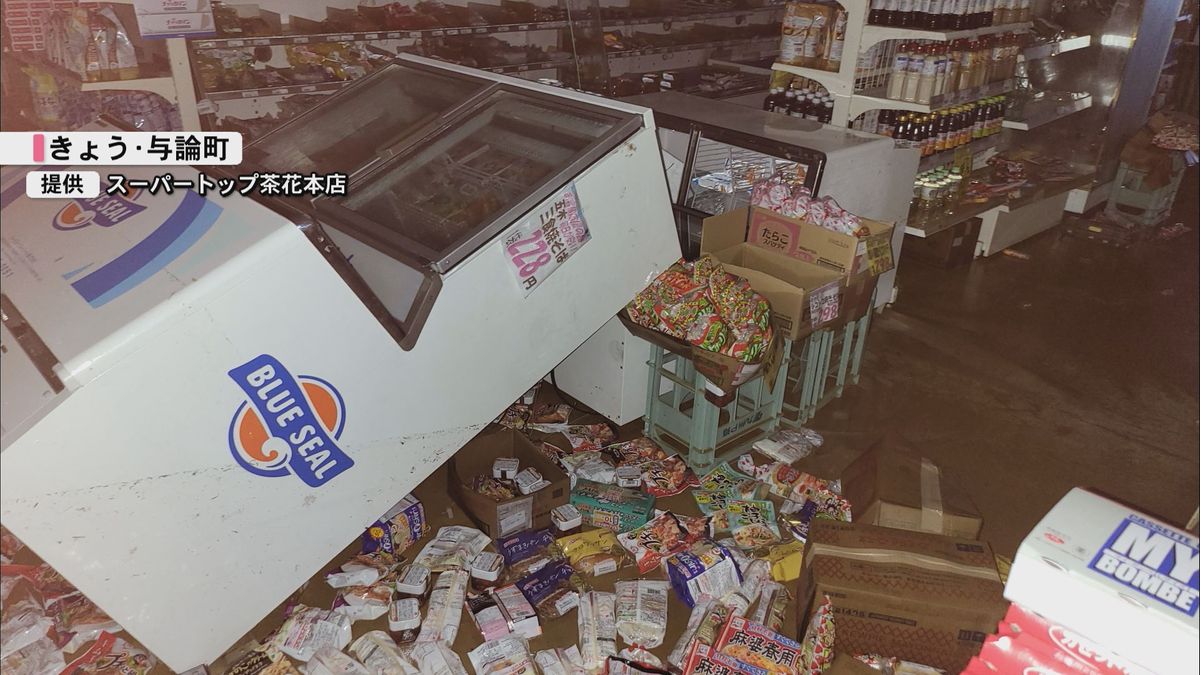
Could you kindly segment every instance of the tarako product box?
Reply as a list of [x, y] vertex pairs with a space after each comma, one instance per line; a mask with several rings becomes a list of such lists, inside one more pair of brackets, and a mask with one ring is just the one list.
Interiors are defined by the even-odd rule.
[[[741, 240], [763, 248], [770, 249], [800, 260], [822, 266], [847, 275], [870, 270], [876, 276], [894, 267], [890, 241], [895, 224], [861, 218], [861, 222], [869, 233], [864, 238], [832, 231], [801, 219], [790, 218], [770, 210], [758, 207], [745, 207], [705, 219], [704, 227], [708, 228], [714, 218], [738, 224], [742, 227]], [[716, 250], [738, 242], [716, 246]]]
[[[845, 324], [846, 320], [860, 318], [869, 305], [877, 280], [877, 273], [868, 268], [851, 275], [832, 267], [808, 262], [779, 250], [746, 241], [747, 229], [745, 210], [705, 218], [700, 251], [713, 255], [732, 273], [747, 279], [754, 290], [768, 299], [772, 310], [772, 323], [781, 334], [794, 340], [800, 339], [820, 328], [833, 328]], [[812, 312], [814, 301], [818, 303], [823, 291], [831, 286], [837, 288], [837, 301], [831, 316], [818, 316], [814, 322]]]
[[580, 478], [570, 493], [570, 503], [575, 506], [582, 516], [584, 523], [592, 526], [606, 528], [615, 532], [626, 532], [645, 524], [653, 514], [655, 500], [653, 496], [638, 490], [600, 483]]
[[982, 526], [982, 518], [968, 493], [950, 482], [937, 465], [916, 453], [909, 444], [896, 437], [889, 436], [876, 443], [842, 472], [843, 494], [851, 504], [854, 521], [899, 529], [931, 532], [969, 539], [977, 539]]
[[1198, 599], [1200, 595], [1200, 540], [1195, 535], [1086, 490], [1076, 487], [1053, 507], [1022, 542], [1012, 565], [1004, 597], [1111, 650], [1115, 655], [1156, 673], [1200, 673]]
[[987, 635], [992, 634], [1007, 609], [991, 548], [984, 542], [863, 524], [820, 519], [813, 522], [806, 548], [798, 593], [802, 631], [809, 615], [825, 595], [831, 598], [839, 652], [884, 654], [958, 673], [979, 651]]
[[[569, 478], [557, 465], [541, 454], [525, 436], [514, 430], [491, 426], [472, 439], [455, 454], [449, 464], [449, 492], [481, 530], [493, 538], [500, 538], [529, 528], [544, 528], [551, 526], [550, 511], [554, 508], [567, 503], [570, 490]], [[471, 482], [478, 475], [492, 476], [493, 460], [502, 457], [518, 459], [520, 468], [535, 468], [550, 485], [528, 495], [522, 495], [503, 501], [497, 501], [472, 489]]]

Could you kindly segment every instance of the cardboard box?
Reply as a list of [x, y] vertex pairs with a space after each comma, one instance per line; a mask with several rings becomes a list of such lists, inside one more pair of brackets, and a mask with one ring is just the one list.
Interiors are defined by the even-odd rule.
[[774, 334], [772, 341], [760, 363], [748, 364], [729, 356], [698, 347], [661, 332], [636, 324], [623, 308], [618, 316], [624, 326], [634, 335], [671, 352], [685, 356], [692, 361], [696, 370], [718, 388], [727, 393], [756, 376], [765, 376], [769, 389], [773, 387], [782, 359], [781, 339], [778, 333]]
[[[466, 444], [454, 455], [449, 464], [449, 492], [481, 530], [493, 538], [500, 538], [527, 529], [551, 526], [550, 511], [554, 508], [567, 503], [570, 490], [569, 478], [557, 465], [541, 454], [525, 436], [514, 430], [490, 426]], [[491, 476], [491, 470], [494, 460], [501, 457], [518, 458], [521, 468], [533, 467], [551, 484], [532, 494], [498, 502], [471, 489], [469, 483], [477, 475]]]
[[1200, 540], [1194, 535], [1085, 490], [1076, 487], [1051, 509], [1020, 545], [1005, 590], [1005, 597], [1057, 624], [1062, 624], [1139, 666], [1159, 673], [1200, 673], [1200, 654], [1195, 647], [1200, 636]]
[[748, 222], [744, 240], [758, 246], [778, 251], [795, 258], [829, 268], [844, 274], [852, 274], [867, 270], [875, 257], [873, 273], [877, 275], [891, 269], [894, 265], [891, 255], [891, 235], [894, 224], [862, 218], [862, 223], [870, 232], [869, 236], [861, 238], [832, 231], [803, 220], [785, 217], [773, 211], [757, 207], [747, 207], [724, 215], [744, 218]]
[[987, 635], [994, 631], [1006, 608], [991, 548], [984, 542], [825, 519], [814, 520], [806, 547], [799, 591], [802, 627], [806, 625], [817, 598], [831, 597], [839, 652], [884, 654], [958, 673], [979, 651]]
[[[831, 664], [823, 671], [823, 675], [879, 675], [879, 671], [848, 654], [843, 652], [837, 652]], [[836, 625], [835, 627], [835, 642], [836, 640]]]
[[930, 532], [968, 539], [977, 539], [982, 526], [982, 517], [967, 493], [948, 481], [936, 465], [915, 453], [905, 442], [894, 437], [889, 437], [877, 442], [842, 472], [843, 495], [850, 501], [854, 521], [892, 528]]
[[808, 335], [821, 326], [813, 326], [809, 292], [831, 284], [837, 284], [840, 302], [842, 277], [839, 273], [743, 242], [712, 253], [723, 265], [727, 272], [746, 279], [754, 290], [766, 298], [771, 306], [771, 322], [782, 336], [796, 340]]

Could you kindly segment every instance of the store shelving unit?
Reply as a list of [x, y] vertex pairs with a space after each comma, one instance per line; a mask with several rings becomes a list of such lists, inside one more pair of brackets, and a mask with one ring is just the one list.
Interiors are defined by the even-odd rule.
[[1030, 102], [1024, 105], [1021, 117], [1016, 119], [1005, 119], [1003, 123], [1004, 128], [1022, 131], [1027, 131], [1050, 123], [1090, 108], [1093, 101], [1092, 96], [1084, 93], [1080, 98], [1066, 102], [1062, 102], [1044, 99]]
[[773, 70], [811, 79], [825, 88], [834, 98], [833, 124], [837, 126], [849, 126], [850, 121], [871, 110], [880, 109], [893, 109], [927, 113], [942, 107], [1010, 91], [1014, 83], [1010, 81], [988, 83], [980, 87], [945, 94], [924, 103], [887, 98], [878, 87], [867, 86], [867, 83], [885, 78], [891, 68], [883, 66], [863, 71], [858, 66], [859, 57], [882, 42], [917, 40], [946, 41], [1010, 32], [1023, 33], [1029, 31], [1030, 23], [1020, 23], [989, 26], [966, 30], [938, 31], [873, 25], [866, 22], [869, 5], [868, 0], [840, 0], [840, 4], [847, 13], [847, 22], [841, 67], [836, 71], [832, 71], [777, 62], [772, 66]]

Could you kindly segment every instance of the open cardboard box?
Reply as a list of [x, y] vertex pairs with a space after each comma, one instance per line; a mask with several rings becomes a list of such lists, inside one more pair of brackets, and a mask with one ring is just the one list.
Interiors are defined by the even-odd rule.
[[[551, 526], [550, 511], [554, 508], [567, 503], [570, 490], [569, 478], [556, 464], [540, 453], [528, 439], [518, 431], [490, 426], [472, 439], [455, 454], [449, 463], [448, 478], [450, 494], [487, 535], [496, 539], [527, 529], [539, 529]], [[502, 457], [517, 458], [521, 469], [532, 467], [539, 472], [550, 485], [530, 495], [521, 495], [505, 501], [498, 501], [474, 491], [468, 483], [479, 474], [491, 476], [493, 460]]]
[[[848, 320], [860, 317], [868, 309], [877, 279], [877, 273], [869, 267], [853, 275], [847, 275], [830, 267], [812, 263], [746, 241], [747, 225], [745, 208], [705, 219], [702, 232], [701, 251], [712, 255], [720, 261], [730, 273], [746, 278], [754, 290], [767, 298], [771, 305], [773, 326], [784, 336], [797, 341], [820, 328], [837, 328]], [[839, 283], [839, 310], [836, 318], [813, 325], [809, 295], [830, 283]]]
[[977, 539], [982, 527], [982, 518], [968, 493], [949, 480], [935, 464], [916, 453], [908, 443], [897, 437], [889, 436], [875, 443], [842, 472], [843, 495], [851, 502], [855, 521], [904, 530], [932, 532], [949, 536]]
[[745, 241], [759, 247], [773, 250], [797, 259], [822, 266], [843, 274], [855, 274], [869, 270], [876, 276], [894, 267], [890, 242], [894, 224], [864, 218], [860, 219], [870, 233], [867, 237], [860, 238], [831, 231], [801, 219], [788, 218], [770, 210], [757, 207], [745, 207], [704, 219], [704, 231], [708, 230], [711, 222], [719, 231], [720, 240], [712, 240], [709, 251], [717, 251]]

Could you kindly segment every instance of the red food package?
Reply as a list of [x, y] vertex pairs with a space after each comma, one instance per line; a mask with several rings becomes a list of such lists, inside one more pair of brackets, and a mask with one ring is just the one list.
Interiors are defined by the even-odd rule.
[[96, 639], [103, 631], [120, 631], [120, 626], [88, 598], [80, 593], [58, 599], [46, 607], [46, 615], [52, 619], [58, 636], [58, 643], [67, 652], [74, 652], [88, 642]]
[[689, 543], [689, 533], [672, 512], [665, 511], [638, 528], [618, 535], [618, 541], [635, 558], [640, 572], [644, 574], [658, 566], [662, 560], [685, 549]]
[[667, 458], [666, 453], [653, 441], [648, 438], [642, 437], [632, 440], [613, 444], [604, 448], [603, 452], [611, 457], [618, 466], [629, 464], [640, 466], [645, 462]]
[[1013, 603], [999, 625], [998, 636], [1011, 636], [1018, 640], [1018, 644], [1028, 649], [1039, 649], [1044, 652], [1059, 652], [1083, 662], [1104, 675], [1124, 675], [1134, 671], [1130, 665], [1124, 662], [1108, 650], [1073, 631], [1051, 622], [1039, 615]]
[[699, 642], [695, 642], [690, 650], [683, 667], [683, 675], [769, 675], [768, 671], [740, 661]]
[[641, 465], [644, 491], [657, 497], [664, 497], [678, 494], [689, 488], [698, 485], [698, 478], [682, 458], [676, 455], [667, 458], [647, 462]]
[[22, 549], [24, 545], [18, 538], [5, 528], [0, 525], [0, 555], [7, 559], [11, 560], [14, 555]]
[[714, 646], [718, 650], [734, 658], [771, 673], [783, 673], [789, 675], [795, 675], [805, 665], [801, 657], [802, 647], [799, 643], [764, 626], [751, 622], [740, 616], [733, 616], [726, 623]]
[[40, 595], [44, 605], [48, 605], [57, 599], [79, 593], [78, 589], [47, 564], [35, 565], [4, 565], [0, 571], [5, 576], [21, 576], [28, 580]]
[[1097, 675], [1101, 672], [1079, 659], [1052, 648], [1047, 649], [1039, 642], [1028, 637], [1020, 638], [991, 636], [985, 643], [978, 658], [986, 666], [998, 673], [1054, 673], [1058, 675]]
[[66, 666], [60, 675], [68, 675], [105, 672], [110, 671], [117, 672], [123, 675], [144, 675], [154, 668], [157, 662], [153, 656], [131, 645], [124, 640], [106, 632], [102, 632], [95, 643], [83, 654]]

